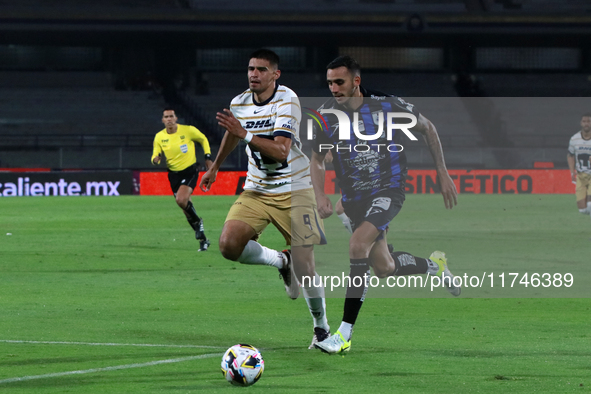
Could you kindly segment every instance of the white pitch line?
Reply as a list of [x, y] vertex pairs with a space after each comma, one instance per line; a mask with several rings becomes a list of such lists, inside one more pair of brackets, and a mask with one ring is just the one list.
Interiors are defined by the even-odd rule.
[[192, 345], [178, 345], [156, 344], [139, 344], [117, 343], [103, 343], [81, 342], [52, 341], [43, 341], [21, 340], [0, 340], [1, 343], [12, 343], [35, 344], [49, 344], [72, 345], [101, 346], [121, 346], [144, 347], [157, 347], [180, 348], [192, 348], [221, 349], [226, 347], [218, 346]]
[[137, 368], [152, 366], [162, 364], [166, 364], [175, 363], [199, 359], [203, 359], [213, 357], [217, 357], [222, 354], [208, 354], [171, 359], [153, 361], [145, 363], [139, 363], [91, 369], [70, 371], [37, 375], [18, 377], [0, 380], [0, 384], [19, 382], [32, 380], [65, 376], [72, 375], [76, 375], [100, 372]]

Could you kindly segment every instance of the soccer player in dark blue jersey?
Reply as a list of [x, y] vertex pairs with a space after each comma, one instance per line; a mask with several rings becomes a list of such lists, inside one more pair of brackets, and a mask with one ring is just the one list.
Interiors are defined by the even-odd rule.
[[[324, 127], [315, 130], [311, 167], [312, 180], [315, 191], [319, 213], [323, 219], [333, 214], [332, 203], [324, 192], [325, 156], [331, 150], [333, 157], [333, 163], [342, 193], [342, 205], [351, 222], [353, 231], [349, 244], [350, 270], [342, 323], [335, 334], [314, 346], [327, 353], [338, 353], [350, 350], [352, 331], [366, 294], [370, 266], [379, 278], [395, 275], [429, 274], [438, 276], [450, 293], [456, 296], [460, 294], [461, 288], [455, 285], [444, 252], [435, 251], [428, 259], [417, 257], [405, 252], [390, 253], [387, 245], [386, 234], [389, 223], [399, 212], [405, 199], [406, 159], [403, 146], [416, 132], [423, 135], [434, 160], [445, 207], [451, 210], [457, 203], [457, 190], [447, 170], [441, 145], [435, 126], [412, 105], [397, 97], [376, 91], [368, 90], [361, 86], [360, 68], [357, 62], [349, 56], [340, 56], [327, 65], [327, 83], [333, 97], [318, 110], [327, 122]], [[387, 123], [400, 123], [393, 129], [387, 129]], [[355, 281], [354, 277], [366, 279]]]

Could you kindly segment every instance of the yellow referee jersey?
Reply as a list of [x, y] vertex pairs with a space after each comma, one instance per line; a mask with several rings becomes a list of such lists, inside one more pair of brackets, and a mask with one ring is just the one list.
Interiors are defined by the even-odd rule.
[[163, 152], [166, 158], [166, 162], [169, 170], [174, 171], [181, 171], [196, 163], [195, 142], [199, 143], [202, 147], [205, 154], [211, 154], [209, 143], [205, 135], [193, 126], [177, 124], [177, 131], [172, 134], [168, 134], [166, 128], [157, 133], [154, 139], [152, 161]]

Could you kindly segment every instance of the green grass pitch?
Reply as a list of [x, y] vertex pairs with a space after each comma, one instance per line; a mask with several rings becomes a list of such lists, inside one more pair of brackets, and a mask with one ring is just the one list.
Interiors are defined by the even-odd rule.
[[[589, 269], [591, 250], [591, 220], [576, 211], [573, 195], [460, 195], [458, 207], [447, 212], [439, 195], [410, 195], [390, 229], [389, 238], [397, 248], [425, 257], [437, 249], [447, 252], [452, 273], [480, 276], [484, 273], [573, 273], [574, 281], [572, 288], [497, 287], [465, 288], [461, 297], [455, 299], [442, 290], [371, 288], [357, 323], [350, 353], [342, 358], [307, 349], [312, 336], [311, 320], [303, 299], [291, 301], [286, 296], [276, 270], [259, 266], [245, 266], [222, 259], [216, 241], [233, 197], [193, 197], [198, 212], [205, 217], [206, 230], [213, 241], [209, 252], [197, 253], [198, 243], [172, 197], [0, 198], [0, 391], [10, 393], [152, 393], [253, 392], [352, 393], [373, 392], [424, 393], [591, 392]], [[231, 344], [248, 343], [261, 349], [267, 367], [259, 383], [244, 390], [230, 386], [220, 374], [221, 355]], [[348, 269], [346, 233], [334, 215], [325, 224], [331, 246], [317, 248], [318, 272], [326, 276]], [[342, 316], [343, 301], [338, 289], [327, 300], [329, 322], [336, 331]], [[270, 226], [260, 242], [276, 249], [285, 248], [279, 233]]]

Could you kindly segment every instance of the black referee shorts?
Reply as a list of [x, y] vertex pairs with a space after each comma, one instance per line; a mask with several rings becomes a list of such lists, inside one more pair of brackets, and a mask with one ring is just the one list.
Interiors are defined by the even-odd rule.
[[385, 230], [393, 219], [401, 210], [405, 197], [405, 191], [401, 188], [393, 188], [381, 191], [360, 201], [343, 202], [343, 207], [352, 224], [353, 231], [365, 221], [372, 223], [378, 230]]
[[180, 186], [185, 185], [191, 187], [193, 190], [196, 187], [199, 173], [197, 169], [197, 165], [195, 164], [180, 171], [168, 171], [168, 177], [171, 188], [175, 196]]

